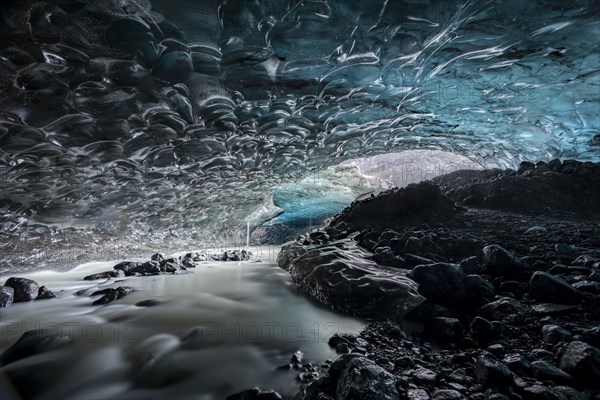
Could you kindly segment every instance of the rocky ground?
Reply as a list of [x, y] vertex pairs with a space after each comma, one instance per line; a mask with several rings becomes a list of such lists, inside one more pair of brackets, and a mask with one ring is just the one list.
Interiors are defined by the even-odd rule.
[[[330, 307], [374, 321], [359, 336], [335, 336], [329, 341], [341, 356], [330, 365], [318, 366], [307, 364], [296, 366], [303, 387], [295, 400], [362, 399], [589, 399], [600, 397], [600, 192], [600, 164], [553, 161], [549, 163], [522, 164], [518, 171], [505, 170], [455, 172], [426, 183], [395, 190], [353, 204], [324, 227], [285, 245], [278, 260], [305, 292]], [[400, 326], [401, 320], [411, 320], [423, 328], [409, 337]]]

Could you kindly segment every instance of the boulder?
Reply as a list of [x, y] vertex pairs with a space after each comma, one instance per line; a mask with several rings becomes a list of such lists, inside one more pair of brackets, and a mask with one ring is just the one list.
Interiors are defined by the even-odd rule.
[[225, 400], [280, 400], [283, 398], [277, 392], [273, 391], [262, 391], [257, 388], [253, 388], [239, 393], [228, 396]]
[[568, 374], [563, 371], [549, 362], [544, 360], [540, 360], [531, 363], [531, 367], [533, 374], [535, 378], [541, 381], [551, 381], [557, 384], [563, 384], [568, 385], [574, 383], [573, 378]]
[[516, 315], [524, 313], [526, 310], [525, 306], [517, 300], [508, 297], [504, 297], [497, 300], [493, 302], [487, 304], [477, 310], [477, 315], [481, 316], [488, 319], [504, 319], [512, 315]]
[[487, 387], [493, 387], [502, 390], [502, 389], [506, 390], [512, 383], [512, 374], [508, 367], [500, 362], [485, 356], [480, 356], [476, 359], [475, 366], [475, 374], [477, 382]]
[[111, 278], [120, 278], [125, 277], [125, 271], [122, 269], [114, 269], [114, 270], [93, 274], [86, 276], [82, 279], [87, 280], [105, 280]]
[[513, 254], [502, 247], [498, 245], [488, 245], [482, 249], [481, 256], [484, 271], [493, 276], [501, 276], [507, 278], [511, 278], [519, 276], [526, 270], [526, 266], [524, 262]]
[[559, 326], [551, 324], [542, 326], [542, 334], [544, 342], [554, 345], [567, 340], [573, 335], [570, 332]]
[[424, 298], [418, 293], [416, 283], [399, 272], [391, 273], [382, 271], [380, 266], [371, 260], [370, 253], [360, 247], [351, 239], [342, 239], [328, 244], [312, 246], [301, 246], [294, 242], [284, 245], [278, 257], [278, 263], [280, 267], [290, 272], [291, 276], [301, 289], [320, 302], [339, 311], [358, 316], [379, 319], [400, 318], [423, 302]]
[[581, 300], [581, 296], [579, 292], [568, 283], [562, 279], [542, 271], [538, 271], [533, 274], [530, 280], [529, 296], [530, 298], [539, 302], [545, 302], [563, 304], [576, 304]]
[[466, 292], [464, 281], [465, 275], [460, 266], [456, 264], [440, 263], [434, 264], [416, 266], [407, 276], [419, 284], [418, 291], [430, 301], [446, 305], [451, 305], [459, 303], [465, 298]]
[[9, 306], [10, 305], [14, 302], [14, 290], [12, 287], [6, 286], [0, 286], [0, 308]]
[[59, 348], [67, 345], [73, 342], [71, 338], [46, 329], [38, 329], [25, 332], [11, 347], [10, 347], [0, 355], [0, 365], [6, 365], [16, 361], [22, 359]]
[[49, 289], [45, 286], [41, 286], [39, 289], [38, 293], [37, 300], [43, 299], [47, 299], [56, 298], [56, 295]]
[[10, 287], [14, 289], [14, 302], [25, 302], [34, 300], [37, 298], [39, 291], [39, 285], [35, 281], [25, 278], [11, 277], [6, 281], [4, 285]]
[[100, 294], [104, 296], [93, 302], [93, 305], [102, 305], [110, 303], [119, 299], [134, 291], [134, 289], [130, 287], [119, 287], [115, 289], [111, 288], [100, 291], [95, 292], [91, 295], [94, 296]]
[[458, 319], [441, 317], [435, 317], [425, 325], [423, 335], [427, 338], [440, 343], [452, 343], [459, 342], [463, 337], [463, 331], [462, 326]]
[[400, 396], [397, 390], [397, 378], [367, 358], [359, 357], [351, 360], [346, 368], [341, 374], [337, 384], [336, 393], [336, 399], [341, 400], [399, 400]]
[[600, 350], [586, 343], [579, 341], [572, 341], [567, 347], [560, 360], [560, 368], [570, 374], [578, 381], [592, 383], [597, 386], [599, 385], [600, 375]]

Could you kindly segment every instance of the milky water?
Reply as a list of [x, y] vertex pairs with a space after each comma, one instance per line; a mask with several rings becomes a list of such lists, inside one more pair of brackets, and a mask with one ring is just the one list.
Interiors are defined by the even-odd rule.
[[[174, 398], [221, 399], [232, 393], [254, 387], [277, 390], [284, 396], [291, 396], [298, 388], [294, 373], [274, 370], [279, 366], [289, 363], [291, 355], [299, 349], [305, 354], [305, 362], [321, 363], [336, 356], [326, 343], [331, 334], [342, 332], [358, 332], [365, 324], [361, 321], [336, 314], [313, 303], [301, 295], [287, 273], [271, 262], [201, 263], [192, 274], [140, 277], [90, 282], [81, 280], [86, 275], [111, 269], [115, 262], [97, 262], [80, 266], [66, 273], [44, 271], [25, 275], [55, 291], [57, 298], [26, 303], [16, 303], [0, 312], [0, 350], [4, 350], [28, 329], [45, 328], [74, 338], [73, 344], [67, 348], [37, 355], [10, 364], [2, 370], [12, 375], [29, 375], [29, 382], [35, 382], [34, 398], [66, 398], [89, 399], [123, 398], [157, 399]], [[129, 285], [137, 291], [107, 306], [91, 306], [99, 296], [89, 297], [94, 290]], [[156, 299], [162, 303], [153, 307], [138, 307], [134, 303], [146, 299]]]

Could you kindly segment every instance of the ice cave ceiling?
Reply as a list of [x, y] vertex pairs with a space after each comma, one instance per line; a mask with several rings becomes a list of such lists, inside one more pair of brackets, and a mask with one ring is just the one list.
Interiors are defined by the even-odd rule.
[[113, 253], [122, 246], [167, 246], [237, 238], [250, 218], [255, 225], [278, 214], [268, 207], [275, 190], [342, 162], [360, 157], [418, 149], [441, 150], [463, 155], [485, 167], [518, 165], [519, 161], [564, 158], [600, 161], [600, 2], [593, 0], [483, 0], [479, 1], [389, 0], [49, 0], [43, 1], [3, 0], [0, 7], [0, 197], [3, 261], [29, 263], [52, 250], [89, 243]]

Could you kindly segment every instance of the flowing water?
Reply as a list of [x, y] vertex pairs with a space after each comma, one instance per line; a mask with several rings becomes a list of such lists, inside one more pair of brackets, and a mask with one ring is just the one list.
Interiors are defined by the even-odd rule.
[[[361, 321], [336, 314], [312, 303], [298, 292], [289, 275], [271, 262], [201, 263], [192, 274], [136, 277], [105, 281], [82, 281], [86, 275], [111, 269], [115, 262], [96, 262], [82, 265], [66, 273], [43, 271], [23, 275], [55, 291], [57, 298], [16, 304], [2, 310], [0, 321], [0, 350], [4, 350], [13, 343], [27, 330], [40, 328], [70, 336], [74, 339], [70, 346], [17, 361], [4, 368], [11, 376], [28, 376], [32, 398], [93, 399], [121, 398], [136, 399], [192, 398], [197, 399], [223, 399], [228, 395], [257, 386], [263, 389], [273, 389], [285, 396], [291, 396], [298, 388], [294, 373], [275, 369], [288, 363], [296, 350], [304, 352], [304, 362], [321, 363], [336, 356], [326, 343], [331, 334], [344, 332], [357, 333], [365, 324]], [[136, 291], [120, 300], [105, 306], [91, 305], [99, 296], [89, 297], [96, 290], [121, 286], [132, 286]], [[155, 298], [161, 304], [151, 307], [138, 307], [136, 302]]]

